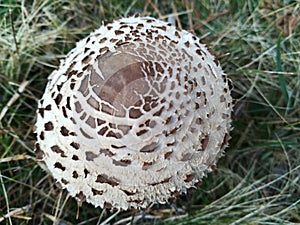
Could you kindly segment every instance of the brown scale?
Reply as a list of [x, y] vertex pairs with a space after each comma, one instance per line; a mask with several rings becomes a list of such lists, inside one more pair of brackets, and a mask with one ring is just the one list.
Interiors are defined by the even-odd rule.
[[45, 131], [50, 131], [54, 129], [53, 123], [50, 121], [44, 124]]
[[116, 179], [112, 177], [108, 177], [107, 175], [103, 174], [99, 174], [97, 177], [96, 181], [95, 182], [101, 183], [105, 183], [109, 184], [114, 187], [115, 185], [116, 187], [119, 183], [120, 182]]
[[64, 154], [66, 153], [57, 145], [55, 145], [51, 147], [51, 149], [52, 151], [61, 155], [61, 157], [68, 157]]

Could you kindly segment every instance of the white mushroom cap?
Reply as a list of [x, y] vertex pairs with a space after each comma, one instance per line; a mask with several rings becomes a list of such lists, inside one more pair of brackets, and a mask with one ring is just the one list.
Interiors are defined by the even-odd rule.
[[146, 207], [152, 202], [165, 203], [173, 196], [195, 186], [216, 164], [227, 144], [230, 129], [232, 107], [233, 107], [228, 80], [216, 60], [198, 38], [185, 30], [179, 30], [167, 23], [150, 17], [128, 17], [104, 25], [84, 39], [80, 41], [61, 63], [58, 69], [51, 74], [44, 94], [39, 103], [36, 126], [37, 139], [36, 150], [38, 157], [44, 161], [55, 179], [74, 196], [81, 201], [85, 200], [95, 206], [124, 209]]

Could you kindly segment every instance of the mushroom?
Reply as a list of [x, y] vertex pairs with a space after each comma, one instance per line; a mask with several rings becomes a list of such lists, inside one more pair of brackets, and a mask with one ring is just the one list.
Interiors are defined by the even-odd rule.
[[135, 17], [124, 18], [105, 24], [78, 43], [50, 76], [43, 96], [39, 103], [37, 113], [36, 132], [37, 136], [36, 149], [37, 158], [42, 159], [57, 182], [79, 201], [86, 201], [96, 206], [119, 209], [144, 208], [151, 203], [165, 203], [173, 197], [198, 184], [204, 176], [214, 168], [219, 158], [223, 155], [229, 136], [232, 109], [233, 105], [230, 93], [229, 81], [216, 60], [196, 36], [184, 30], [180, 30], [168, 23], [149, 17]]

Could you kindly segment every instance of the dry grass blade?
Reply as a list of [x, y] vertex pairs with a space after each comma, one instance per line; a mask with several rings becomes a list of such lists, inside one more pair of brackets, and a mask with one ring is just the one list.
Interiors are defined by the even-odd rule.
[[24, 91], [26, 87], [29, 83], [29, 81], [23, 81], [19, 86], [18, 90], [15, 93], [7, 103], [3, 109], [2, 110], [0, 114], [0, 123], [1, 121], [10, 107], [12, 107], [12, 106], [16, 100], [20, 97], [20, 94]]
[[30, 207], [28, 204], [27, 206], [26, 206], [19, 208], [13, 210], [1, 217], [0, 218], [0, 222], [4, 221], [5, 219], [12, 218], [12, 217], [17, 218], [23, 220], [29, 220], [33, 219], [31, 217], [20, 215], [27, 212]]

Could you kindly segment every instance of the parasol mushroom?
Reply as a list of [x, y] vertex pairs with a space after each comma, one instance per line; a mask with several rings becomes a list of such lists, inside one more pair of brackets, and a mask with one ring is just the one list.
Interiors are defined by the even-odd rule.
[[203, 177], [215, 167], [217, 160], [221, 157], [228, 142], [233, 104], [230, 94], [229, 82], [217, 61], [197, 37], [184, 30], [179, 30], [172, 25], [150, 17], [130, 17], [120, 19], [103, 25], [84, 39], [77, 43], [76, 47], [61, 62], [60, 67], [50, 75], [44, 94], [38, 105], [36, 128], [37, 139], [36, 146], [37, 157], [45, 162], [49, 170], [58, 183], [79, 201], [87, 201], [95, 206], [122, 209], [147, 207], [151, 202], [164, 203], [179, 193], [183, 193], [200, 182]]

